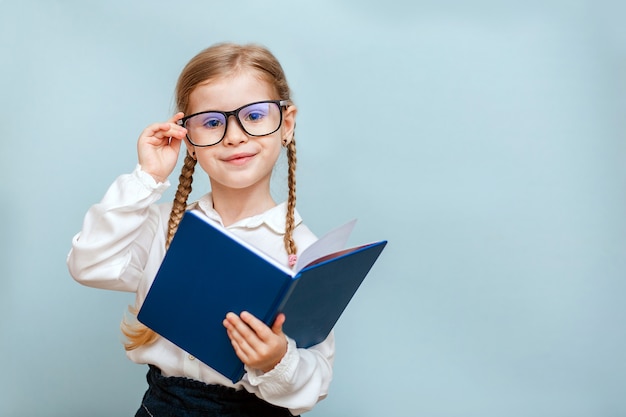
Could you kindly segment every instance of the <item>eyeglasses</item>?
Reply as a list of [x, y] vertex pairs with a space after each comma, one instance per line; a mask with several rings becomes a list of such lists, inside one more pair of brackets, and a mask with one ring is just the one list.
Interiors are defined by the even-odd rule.
[[193, 146], [204, 147], [216, 145], [225, 137], [230, 116], [234, 116], [240, 126], [246, 134], [253, 137], [264, 136], [274, 133], [279, 129], [282, 123], [282, 108], [288, 106], [289, 100], [267, 100], [248, 104], [232, 111], [226, 112], [213, 110], [196, 113], [185, 117], [178, 121], [179, 125], [187, 129], [187, 138]]

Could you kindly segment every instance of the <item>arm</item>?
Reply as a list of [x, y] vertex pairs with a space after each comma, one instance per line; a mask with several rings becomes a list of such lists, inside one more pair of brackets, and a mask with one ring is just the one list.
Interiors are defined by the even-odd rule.
[[81, 232], [74, 237], [71, 250], [67, 258], [67, 262], [70, 273], [77, 281], [88, 286], [125, 291], [136, 291], [151, 250], [164, 251], [164, 228], [162, 219], [167, 218], [163, 207], [158, 207], [153, 205], [168, 186], [166, 179], [175, 166], [182, 139], [187, 131], [175, 123], [184, 115], [178, 113], [165, 123], [156, 123], [147, 127], [140, 136], [137, 144], [139, 164], [133, 174], [120, 176], [111, 186], [100, 203], [92, 206], [86, 214]]

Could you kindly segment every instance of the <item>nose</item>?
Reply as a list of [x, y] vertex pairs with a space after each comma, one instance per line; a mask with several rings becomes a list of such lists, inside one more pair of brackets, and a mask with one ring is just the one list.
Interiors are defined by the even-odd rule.
[[228, 121], [225, 127], [226, 128], [225, 135], [223, 141], [224, 145], [235, 146], [244, 143], [248, 141], [248, 136], [241, 126], [235, 115], [229, 115]]

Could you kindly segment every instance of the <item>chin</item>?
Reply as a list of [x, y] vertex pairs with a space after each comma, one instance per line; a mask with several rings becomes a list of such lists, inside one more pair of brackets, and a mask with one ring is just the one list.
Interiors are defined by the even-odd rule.
[[222, 187], [226, 189], [236, 190], [240, 190], [253, 189], [259, 187], [269, 187], [269, 178], [257, 179], [252, 179], [248, 180], [240, 178], [236, 180], [232, 181], [216, 181]]

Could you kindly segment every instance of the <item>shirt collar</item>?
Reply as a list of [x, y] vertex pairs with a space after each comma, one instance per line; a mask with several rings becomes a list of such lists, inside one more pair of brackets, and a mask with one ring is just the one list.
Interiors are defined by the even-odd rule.
[[[248, 229], [254, 229], [259, 227], [264, 224], [278, 234], [285, 234], [285, 222], [287, 210], [287, 203], [283, 202], [260, 214], [239, 220], [239, 221], [227, 227], [227, 229], [235, 228]], [[211, 219], [216, 221], [223, 225], [221, 217], [217, 211], [213, 207], [212, 194], [208, 193], [203, 196], [189, 208], [194, 209], [199, 209]], [[302, 219], [296, 210], [294, 213], [294, 226], [298, 226], [302, 221]]]

